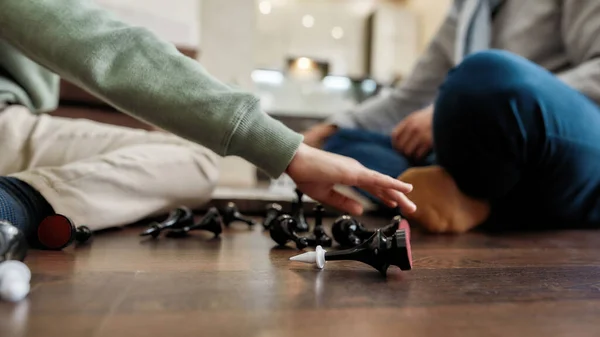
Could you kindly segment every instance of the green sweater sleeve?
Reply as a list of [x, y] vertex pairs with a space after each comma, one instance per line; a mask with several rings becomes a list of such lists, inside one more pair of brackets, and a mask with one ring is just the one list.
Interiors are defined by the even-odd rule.
[[273, 177], [280, 175], [290, 162], [302, 140], [302, 136], [294, 132], [262, 111], [258, 99], [249, 93], [234, 90], [211, 77], [199, 63], [179, 53], [173, 45], [160, 40], [146, 29], [125, 24], [89, 0], [1, 0], [0, 5], [0, 37], [31, 59], [86, 90], [120, 110], [206, 147], [223, 156], [240, 156], [260, 168]]

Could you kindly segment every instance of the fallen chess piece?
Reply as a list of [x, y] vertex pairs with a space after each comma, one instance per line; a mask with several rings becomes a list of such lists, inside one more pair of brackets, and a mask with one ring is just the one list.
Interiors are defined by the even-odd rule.
[[283, 214], [282, 206], [276, 203], [272, 203], [266, 206], [266, 214], [265, 218], [263, 222], [263, 226], [265, 230], [269, 230], [271, 227], [273, 223], [279, 216]]
[[296, 245], [297, 249], [302, 249], [308, 247], [309, 243], [307, 238], [301, 237], [297, 234], [297, 228], [296, 230], [297, 223], [295, 219], [289, 215], [282, 215], [275, 220], [270, 228], [270, 236], [275, 242], [281, 246], [285, 246], [288, 242], [293, 241]]
[[315, 214], [315, 225], [313, 229], [312, 235], [307, 238], [308, 245], [312, 247], [320, 246], [331, 247], [333, 240], [326, 233], [322, 224], [322, 219], [324, 211], [324, 207], [320, 204], [316, 205], [314, 210]]
[[28, 267], [23, 262], [27, 254], [28, 249], [24, 235], [14, 226], [6, 221], [0, 221], [0, 298], [7, 301], [17, 302], [23, 299], [29, 294], [30, 286], [31, 273]]
[[[332, 234], [336, 242], [337, 242], [343, 247], [354, 247], [362, 244], [365, 240], [369, 240], [375, 233], [375, 230], [369, 230], [357, 220], [347, 215], [343, 215], [334, 221], [332, 228]], [[396, 232], [399, 228], [399, 222], [393, 220], [390, 224], [382, 229], [384, 235], [389, 236]]]
[[166, 235], [168, 237], [187, 237], [190, 231], [208, 231], [213, 233], [216, 238], [222, 233], [222, 223], [220, 215], [218, 211], [215, 207], [211, 207], [203, 218], [196, 224], [170, 230]]
[[44, 249], [51, 250], [61, 250], [72, 244], [75, 241], [81, 244], [90, 240], [92, 236], [91, 230], [86, 226], [80, 226], [76, 227], [73, 223], [67, 216], [60, 214], [55, 214], [46, 217], [40, 224], [38, 227], [37, 234], [38, 240]]
[[236, 222], [241, 222], [246, 223], [250, 227], [256, 225], [256, 222], [253, 220], [244, 216], [240, 213], [236, 204], [232, 202], [229, 202], [221, 214], [223, 223], [225, 226], [229, 227], [231, 223]]
[[298, 189], [295, 189], [295, 192], [298, 198], [292, 204], [292, 209], [291, 216], [295, 219], [296, 223], [296, 232], [309, 232], [309, 226], [307, 222], [304, 214], [304, 210], [303, 197], [304, 193]]
[[151, 236], [154, 238], [158, 237], [163, 230], [171, 229], [178, 229], [187, 226], [193, 225], [194, 221], [194, 214], [189, 208], [184, 206], [181, 206], [171, 211], [168, 217], [163, 221], [159, 223], [157, 222], [152, 223], [147, 229], [140, 234], [140, 236]]
[[406, 220], [402, 220], [400, 216], [396, 216], [393, 221], [399, 225], [400, 229], [388, 237], [385, 235], [383, 230], [379, 229], [367, 240], [360, 245], [351, 249], [336, 251], [325, 251], [321, 246], [317, 246], [315, 251], [301, 254], [290, 258], [291, 261], [295, 261], [312, 264], [316, 265], [319, 269], [323, 269], [327, 261], [356, 261], [364, 263], [376, 269], [385, 277], [390, 266], [396, 266], [404, 271], [412, 269], [412, 256], [410, 242], [410, 229]]

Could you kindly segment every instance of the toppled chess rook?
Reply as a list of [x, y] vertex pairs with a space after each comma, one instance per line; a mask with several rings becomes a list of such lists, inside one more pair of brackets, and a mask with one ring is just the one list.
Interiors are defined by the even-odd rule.
[[390, 266], [396, 266], [404, 271], [412, 269], [412, 256], [410, 242], [410, 230], [407, 221], [398, 216], [394, 218], [393, 223], [397, 223], [400, 229], [391, 235], [385, 235], [383, 230], [379, 229], [367, 240], [358, 246], [350, 249], [337, 251], [326, 251], [321, 246], [317, 246], [315, 252], [309, 252], [295, 256], [290, 258], [290, 260], [317, 265], [318, 269], [324, 269], [327, 261], [355, 261], [364, 263], [374, 268], [379, 271], [381, 275], [385, 277]]
[[28, 267], [23, 262], [27, 254], [28, 249], [25, 237], [21, 231], [10, 223], [6, 221], [0, 221], [0, 298], [6, 301], [17, 302], [23, 299], [29, 294], [30, 286], [31, 273]]
[[263, 226], [265, 230], [269, 230], [271, 227], [273, 223], [279, 216], [283, 214], [283, 211], [282, 206], [276, 203], [272, 203], [266, 206], [266, 214], [265, 218], [263, 222]]
[[288, 242], [293, 241], [296, 245], [297, 249], [302, 249], [308, 247], [308, 242], [307, 238], [301, 237], [297, 234], [297, 228], [296, 230], [297, 223], [295, 219], [289, 215], [284, 214], [279, 217], [275, 220], [270, 228], [270, 236], [275, 242], [281, 246], [285, 246]]
[[239, 222], [246, 223], [250, 227], [257, 225], [255, 221], [249, 218], [244, 216], [240, 213], [238, 208], [236, 204], [230, 201], [221, 213], [223, 224], [228, 227], [229, 227], [231, 223], [235, 222]]
[[189, 232], [194, 231], [208, 231], [214, 234], [215, 237], [218, 237], [222, 232], [222, 223], [220, 215], [216, 207], [211, 207], [207, 212], [203, 218], [196, 224], [170, 230], [166, 235], [168, 237], [183, 237], [188, 236]]
[[[354, 247], [360, 245], [366, 240], [370, 239], [375, 233], [375, 230], [368, 229], [357, 220], [348, 215], [343, 215], [334, 221], [332, 228], [332, 234], [336, 242], [337, 242], [343, 247]], [[398, 230], [400, 222], [393, 220], [389, 225], [381, 229], [384, 235], [390, 236]]]
[[72, 244], [75, 241], [81, 244], [90, 240], [92, 236], [92, 231], [86, 226], [80, 226], [76, 227], [72, 221], [67, 216], [60, 214], [55, 214], [46, 217], [40, 224], [38, 227], [37, 238], [43, 249], [52, 250], [61, 250]]
[[314, 209], [315, 215], [315, 222], [313, 230], [312, 235], [307, 238], [308, 245], [312, 247], [320, 246], [331, 247], [333, 240], [326, 233], [322, 224], [322, 220], [324, 211], [324, 207], [320, 204], [317, 204]]
[[189, 208], [184, 206], [180, 206], [169, 213], [169, 216], [163, 221], [159, 223], [157, 222], [152, 223], [145, 231], [140, 234], [140, 236], [151, 236], [154, 238], [158, 237], [163, 230], [172, 229], [176, 229], [184, 227], [193, 225], [194, 221], [194, 214]]
[[296, 223], [296, 232], [309, 232], [309, 226], [306, 220], [304, 213], [304, 208], [303, 197], [304, 193], [298, 189], [294, 189], [297, 196], [296, 200], [292, 204], [292, 209], [291, 216], [295, 219]]

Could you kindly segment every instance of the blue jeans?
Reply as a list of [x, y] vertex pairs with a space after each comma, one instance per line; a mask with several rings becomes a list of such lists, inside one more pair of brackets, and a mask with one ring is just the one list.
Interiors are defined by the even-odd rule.
[[[353, 158], [368, 168], [395, 178], [397, 177], [407, 169], [411, 167], [430, 165], [434, 163], [434, 154], [432, 153], [424, 159], [420, 161], [416, 161], [402, 155], [393, 148], [390, 136], [359, 129], [340, 129], [325, 142], [324, 150]], [[380, 200], [363, 190], [356, 188], [355, 190], [383, 208], [388, 207], [379, 201]]]
[[[445, 168], [465, 194], [490, 201], [493, 215], [485, 226], [489, 228], [518, 229], [584, 228], [600, 226], [600, 108], [585, 96], [567, 85], [545, 69], [523, 58], [504, 51], [486, 51], [471, 55], [450, 72], [442, 85], [436, 102], [433, 123], [435, 163]], [[333, 147], [333, 151], [355, 158], [365, 165], [392, 176], [397, 174], [381, 162], [404, 163], [400, 172], [412, 164], [380, 141], [385, 151], [364, 150], [364, 145], [347, 143], [349, 149], [339, 145]], [[326, 147], [336, 142], [334, 137]], [[362, 149], [354, 154], [352, 149]]]

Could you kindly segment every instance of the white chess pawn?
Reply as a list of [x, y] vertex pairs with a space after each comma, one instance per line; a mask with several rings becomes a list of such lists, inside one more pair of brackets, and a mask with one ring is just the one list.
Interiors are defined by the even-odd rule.
[[22, 300], [29, 294], [30, 288], [31, 273], [28, 267], [23, 262], [16, 260], [8, 260], [0, 263], [0, 298], [7, 301], [13, 302], [17, 302]]

